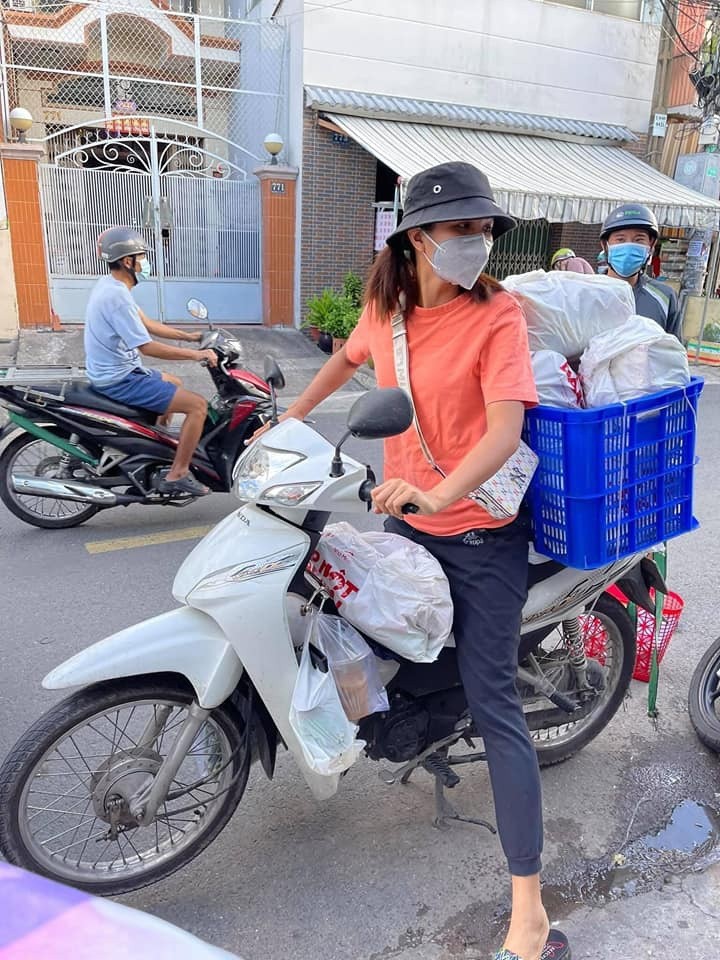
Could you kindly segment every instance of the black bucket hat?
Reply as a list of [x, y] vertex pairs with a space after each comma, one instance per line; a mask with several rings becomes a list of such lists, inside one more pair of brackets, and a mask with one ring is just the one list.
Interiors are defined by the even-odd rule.
[[494, 218], [493, 234], [494, 240], [517, 226], [516, 221], [497, 206], [488, 180], [485, 174], [471, 164], [462, 162], [449, 162], [432, 167], [413, 176], [408, 183], [402, 219], [396, 229], [386, 240], [390, 243], [411, 228], [433, 223], [488, 218]]

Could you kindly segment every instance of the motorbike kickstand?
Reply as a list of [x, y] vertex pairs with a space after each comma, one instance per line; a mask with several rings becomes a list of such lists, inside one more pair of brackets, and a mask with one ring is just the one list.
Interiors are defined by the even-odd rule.
[[494, 836], [497, 832], [493, 825], [486, 821], [459, 815], [445, 795], [445, 787], [440, 776], [435, 777], [435, 817], [433, 821], [433, 826], [439, 829], [448, 829], [453, 821], [484, 827]]
[[438, 828], [448, 828], [451, 820], [486, 827], [491, 833], [496, 834], [495, 828], [487, 821], [461, 816], [455, 809], [448, 799], [445, 793], [446, 788], [452, 789], [460, 783], [460, 778], [451, 768], [448, 761], [449, 748], [445, 747], [426, 758], [422, 768], [435, 777], [435, 816], [432, 825]]

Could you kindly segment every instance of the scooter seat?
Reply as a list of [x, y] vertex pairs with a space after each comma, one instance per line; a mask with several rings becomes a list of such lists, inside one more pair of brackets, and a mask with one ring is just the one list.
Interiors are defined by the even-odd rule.
[[[151, 425], [155, 423], [159, 415], [157, 412], [122, 404], [93, 389], [89, 382], [76, 382], [63, 390], [63, 385], [59, 383], [37, 384], [33, 385], [35, 389], [45, 395], [56, 395], [59, 401], [72, 405], [90, 408], [145, 424]], [[16, 388], [24, 392], [26, 388]]]
[[157, 412], [137, 407], [130, 406], [116, 401], [95, 390], [88, 384], [75, 384], [65, 394], [66, 402], [75, 405], [93, 408], [117, 416], [148, 424], [154, 424], [159, 415]]

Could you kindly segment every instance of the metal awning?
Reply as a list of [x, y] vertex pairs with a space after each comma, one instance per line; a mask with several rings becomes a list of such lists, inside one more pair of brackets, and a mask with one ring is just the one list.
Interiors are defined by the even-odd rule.
[[545, 219], [552, 222], [600, 223], [615, 206], [628, 201], [643, 203], [653, 210], [661, 224], [670, 227], [707, 227], [716, 225], [720, 214], [720, 204], [675, 182], [625, 150], [616, 147], [577, 143], [538, 137], [446, 126], [366, 118], [327, 113], [326, 118], [406, 180], [421, 170], [442, 162], [462, 160], [475, 164], [488, 175], [498, 203], [520, 220]]
[[596, 140], [631, 142], [637, 141], [638, 137], [626, 127], [621, 125], [536, 114], [469, 105], [315, 86], [305, 86], [306, 105], [313, 110], [376, 119], [397, 120], [526, 134], [534, 136], [549, 136], [561, 139]]

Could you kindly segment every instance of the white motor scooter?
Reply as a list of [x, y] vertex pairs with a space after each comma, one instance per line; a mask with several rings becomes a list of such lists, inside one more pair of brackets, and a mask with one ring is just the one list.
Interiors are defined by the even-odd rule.
[[[412, 421], [412, 409], [404, 391], [373, 390], [357, 400], [348, 417], [348, 432], [336, 448], [306, 423], [287, 419], [252, 444], [237, 463], [234, 492], [245, 504], [217, 525], [191, 552], [176, 575], [173, 590], [179, 608], [125, 629], [80, 652], [51, 672], [42, 682], [47, 689], [83, 687], [40, 718], [19, 740], [0, 770], [0, 850], [9, 861], [95, 893], [117, 895], [162, 879], [195, 858], [225, 826], [243, 795], [253, 758], [272, 778], [278, 743], [286, 746], [317, 798], [328, 798], [338, 789], [338, 776], [320, 776], [308, 766], [289, 719], [307, 611], [318, 589], [305, 566], [332, 511], [367, 511], [374, 479], [371, 469], [340, 451], [346, 437], [381, 438], [404, 432]], [[602, 592], [617, 581], [634, 601], [649, 607], [648, 586], [662, 583], [647, 561], [632, 556], [595, 571], [575, 571], [549, 561], [531, 564], [517, 681], [542, 763], [556, 763], [580, 749], [608, 724], [626, 693], [635, 660], [634, 629], [623, 606]], [[475, 745], [451, 639], [435, 663], [417, 664], [383, 651], [390, 710], [361, 720], [360, 734], [370, 758], [403, 765], [380, 773], [384, 782], [406, 781], [418, 766], [435, 776], [439, 819], [458, 818], [442, 794], [459, 780], [451, 767], [484, 758], [482, 753], [449, 754], [455, 743]], [[586, 658], [581, 618], [591, 616], [604, 637], [601, 655]], [[269, 362], [264, 373], [273, 390], [285, 384], [278, 367]]]

